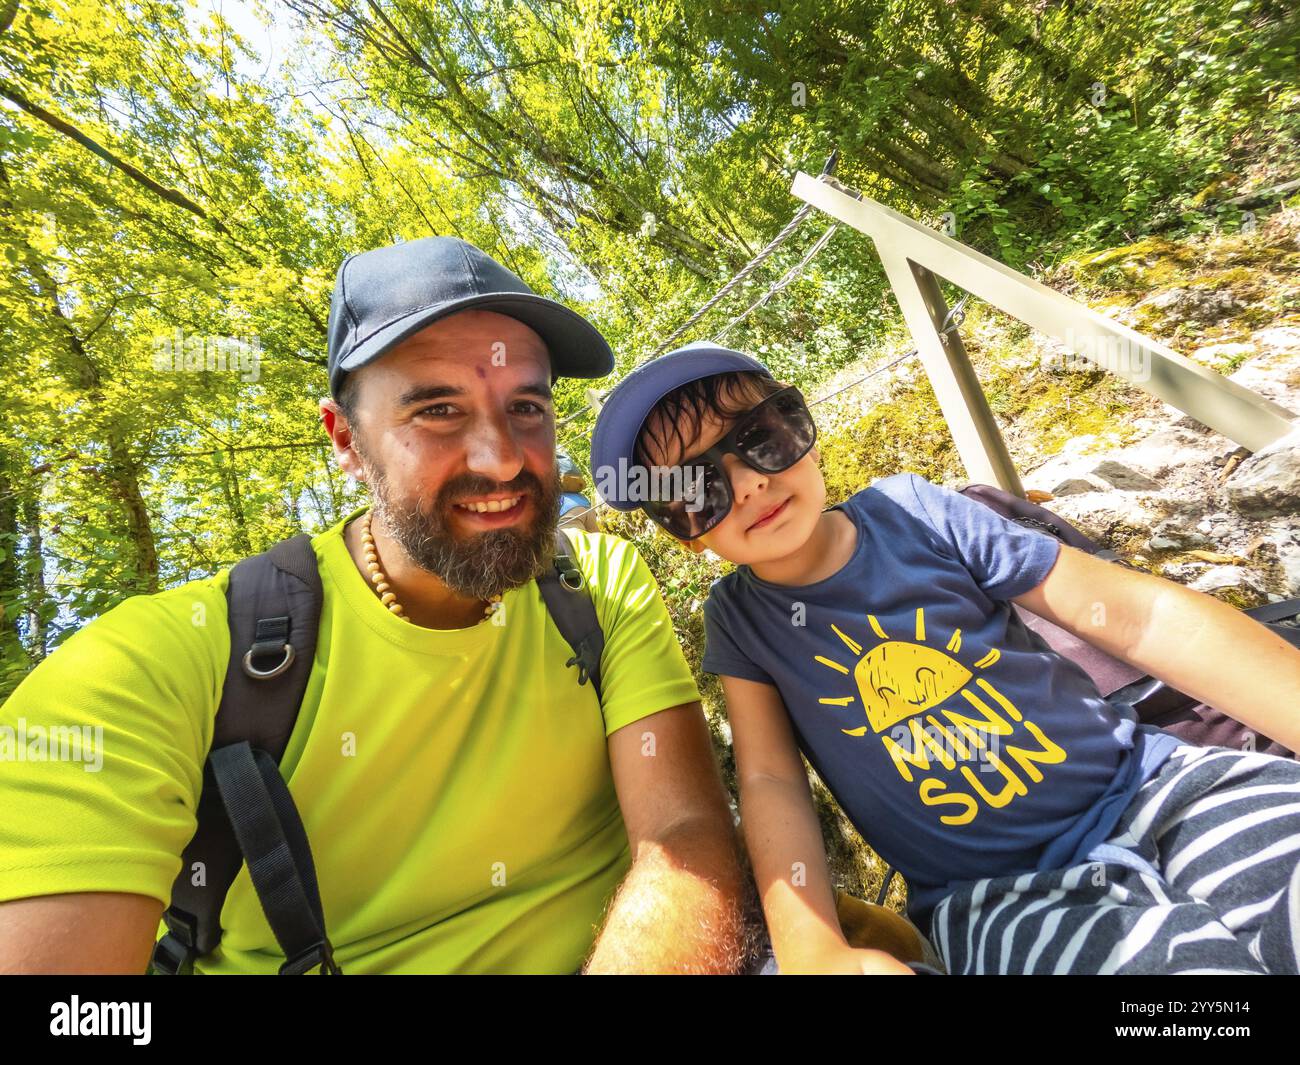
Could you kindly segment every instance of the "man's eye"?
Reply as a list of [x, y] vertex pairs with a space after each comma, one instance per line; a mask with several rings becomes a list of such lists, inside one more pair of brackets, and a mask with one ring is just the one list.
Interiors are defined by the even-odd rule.
[[[426, 415], [436, 418], [442, 418], [459, 412], [453, 405], [446, 403], [438, 403], [422, 409], [417, 413], [422, 416]], [[545, 414], [545, 407], [530, 401], [524, 401], [515, 405], [516, 413], [532, 416]]]

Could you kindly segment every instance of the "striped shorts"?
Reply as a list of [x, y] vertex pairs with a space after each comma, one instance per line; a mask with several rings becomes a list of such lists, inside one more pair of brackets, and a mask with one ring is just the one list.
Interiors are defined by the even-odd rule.
[[1300, 973], [1300, 762], [1219, 747], [1180, 746], [1135, 795], [1110, 838], [1088, 854], [1088, 861], [1067, 868], [979, 880], [940, 901], [932, 916], [930, 935], [950, 974], [1037, 974]]

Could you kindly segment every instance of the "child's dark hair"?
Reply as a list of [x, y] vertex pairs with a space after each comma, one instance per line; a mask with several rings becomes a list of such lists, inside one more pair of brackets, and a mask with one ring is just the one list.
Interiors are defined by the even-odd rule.
[[[650, 459], [645, 445], [647, 438], [657, 444], [661, 454], [670, 454], [669, 442], [676, 440], [682, 449], [686, 449], [695, 438], [708, 413], [724, 421], [750, 410], [759, 402], [787, 386], [771, 377], [755, 372], [734, 371], [698, 379], [678, 387], [662, 397], [648, 415], [636, 442], [633, 458], [635, 463], [648, 467], [656, 465]], [[651, 429], [651, 420], [657, 414], [659, 418], [658, 432]]]

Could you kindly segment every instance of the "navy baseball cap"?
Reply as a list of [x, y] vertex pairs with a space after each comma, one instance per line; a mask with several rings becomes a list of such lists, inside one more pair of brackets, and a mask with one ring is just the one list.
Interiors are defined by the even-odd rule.
[[634, 370], [610, 391], [599, 412], [593, 434], [590, 458], [593, 477], [601, 498], [611, 507], [620, 511], [633, 511], [640, 505], [623, 497], [628, 486], [626, 478], [619, 473], [620, 467], [628, 472], [637, 465], [633, 457], [635, 444], [648, 415], [663, 397], [678, 387], [703, 378], [730, 372], [755, 372], [768, 377], [773, 376], [766, 366], [751, 356], [704, 341], [697, 341], [651, 360]]
[[537, 332], [548, 348], [553, 377], [600, 378], [613, 371], [613, 354], [605, 338], [583, 317], [559, 303], [535, 294], [524, 281], [475, 246], [457, 238], [438, 235], [347, 256], [339, 267], [331, 300], [328, 328], [328, 365], [330, 392], [337, 398], [342, 377], [376, 359], [407, 338], [444, 316], [471, 308], [490, 310], [519, 320]]

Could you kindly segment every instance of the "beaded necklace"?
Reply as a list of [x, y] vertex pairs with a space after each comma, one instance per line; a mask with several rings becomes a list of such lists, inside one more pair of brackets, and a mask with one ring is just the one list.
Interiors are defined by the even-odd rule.
[[[369, 574], [383, 605], [396, 616], [411, 623], [411, 619], [405, 614], [379, 562], [375, 543], [371, 529], [371, 521], [373, 510], [367, 510], [363, 522], [361, 534], [364, 557]], [[490, 599], [484, 613], [485, 617], [491, 616], [501, 605], [501, 595], [497, 594]]]

